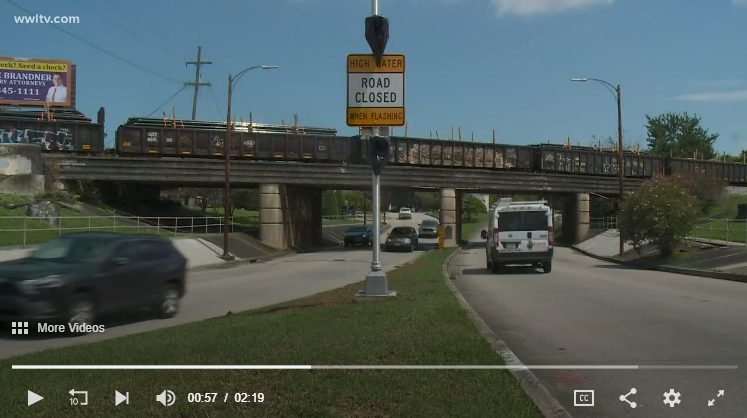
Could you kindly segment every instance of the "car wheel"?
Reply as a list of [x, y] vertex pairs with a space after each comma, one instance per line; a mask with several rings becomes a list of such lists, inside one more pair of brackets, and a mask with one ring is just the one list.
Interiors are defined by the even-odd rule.
[[[75, 298], [70, 308], [67, 322], [70, 324], [89, 325], [94, 325], [96, 308], [93, 296], [88, 293], [79, 293]], [[80, 332], [76, 334], [82, 334], [86, 332]]]
[[415, 247], [413, 243], [411, 243], [410, 247], [409, 252], [414, 252]]
[[496, 274], [500, 272], [500, 264], [493, 262], [491, 262], [491, 269], [492, 273]]
[[179, 312], [180, 298], [179, 291], [176, 285], [172, 283], [169, 283], [165, 285], [159, 300], [158, 309], [159, 316], [164, 319], [173, 318]]
[[486, 257], [486, 268], [488, 269], [492, 269], [492, 264], [489, 258]]
[[546, 273], [550, 273], [552, 269], [552, 262], [550, 261], [546, 261], [548, 262], [544, 262], [542, 266], [543, 268], [543, 272]]

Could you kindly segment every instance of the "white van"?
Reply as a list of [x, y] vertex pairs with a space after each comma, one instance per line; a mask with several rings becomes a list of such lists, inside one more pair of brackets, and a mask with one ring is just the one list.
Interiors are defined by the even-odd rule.
[[503, 199], [492, 208], [489, 221], [488, 230], [482, 230], [482, 238], [487, 240], [486, 249], [487, 268], [491, 269], [493, 273], [498, 273], [500, 269], [512, 264], [530, 264], [537, 268], [541, 267], [545, 273], [549, 273], [552, 268], [553, 248], [554, 244], [553, 231], [553, 213], [546, 201], [528, 202], [507, 202]]

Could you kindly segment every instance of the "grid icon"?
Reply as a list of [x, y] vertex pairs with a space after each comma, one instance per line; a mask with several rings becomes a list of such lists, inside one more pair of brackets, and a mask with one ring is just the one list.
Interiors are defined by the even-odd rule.
[[12, 322], [12, 334], [15, 335], [27, 335], [28, 333], [28, 326], [29, 328], [28, 322]]

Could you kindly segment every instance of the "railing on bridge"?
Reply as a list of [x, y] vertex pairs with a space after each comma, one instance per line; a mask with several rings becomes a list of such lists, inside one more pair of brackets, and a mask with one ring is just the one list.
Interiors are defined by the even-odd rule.
[[598, 218], [590, 218], [590, 230], [595, 231], [604, 231], [612, 229], [617, 229], [617, 217], [602, 217]]
[[[37, 245], [65, 234], [90, 231], [156, 235], [167, 237], [188, 237], [205, 234], [224, 233], [224, 222], [222, 218], [200, 217], [138, 217], [116, 216], [64, 216], [44, 218], [25, 216], [1, 216], [0, 221], [0, 246], [19, 246], [25, 248], [30, 245]], [[257, 225], [256, 220], [251, 217], [229, 217], [229, 232]]]

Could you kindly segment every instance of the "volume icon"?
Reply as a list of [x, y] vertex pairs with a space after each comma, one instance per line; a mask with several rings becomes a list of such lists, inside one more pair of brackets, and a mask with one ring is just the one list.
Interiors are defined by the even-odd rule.
[[176, 399], [175, 393], [169, 390], [165, 390], [160, 394], [156, 396], [156, 400], [161, 403], [165, 406], [171, 406], [175, 403]]

